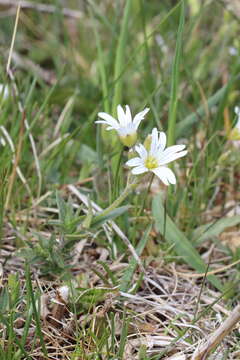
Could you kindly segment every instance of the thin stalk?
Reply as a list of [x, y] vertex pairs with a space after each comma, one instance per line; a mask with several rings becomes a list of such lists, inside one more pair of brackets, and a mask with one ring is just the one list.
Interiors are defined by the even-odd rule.
[[35, 317], [36, 327], [36, 332], [39, 337], [42, 350], [45, 358], [48, 359], [48, 355], [44, 340], [43, 335], [41, 330], [41, 326], [39, 316], [36, 305], [36, 301], [33, 290], [32, 285], [31, 278], [30, 269], [28, 264], [26, 264], [26, 273], [25, 271], [26, 277], [26, 283], [28, 296], [30, 299], [32, 304], [34, 319]]
[[19, 2], [17, 7], [17, 11], [15, 21], [14, 29], [11, 44], [8, 59], [6, 68], [6, 72], [9, 73], [10, 66], [11, 62], [12, 55], [15, 41], [17, 30], [19, 19], [20, 12], [21, 6], [21, 2]]
[[22, 117], [20, 122], [19, 137], [18, 141], [16, 154], [14, 158], [14, 163], [11, 175], [10, 175], [8, 188], [5, 203], [5, 208], [7, 209], [9, 206], [10, 200], [12, 193], [13, 188], [17, 172], [17, 170], [21, 157], [23, 143], [24, 133], [24, 126], [25, 116], [25, 112], [23, 112], [22, 115]]
[[126, 46], [128, 31], [128, 24], [130, 16], [132, 0], [127, 0], [124, 10], [123, 19], [122, 23], [121, 28], [116, 54], [116, 58], [114, 72], [114, 81], [115, 85], [113, 102], [112, 107], [112, 112], [115, 116], [116, 112], [117, 105], [121, 103], [122, 98], [122, 94], [123, 80], [121, 76], [122, 73], [124, 69], [124, 55], [126, 52]]
[[168, 196], [168, 192], [166, 192], [166, 197], [164, 203], [164, 224], [163, 237], [165, 241], [166, 236], [166, 232], [167, 216], [167, 208]]
[[104, 55], [100, 39], [98, 30], [97, 29], [96, 22], [93, 13], [91, 5], [90, 7], [90, 11], [91, 15], [94, 20], [93, 23], [93, 27], [96, 43], [98, 59], [98, 65], [101, 82], [103, 97], [103, 103], [104, 111], [108, 113], [110, 112], [110, 107], [108, 85], [107, 79], [106, 70], [104, 62]]
[[99, 168], [102, 169], [104, 165], [103, 158], [103, 151], [101, 131], [101, 127], [99, 126], [97, 126], [96, 137], [96, 148], [97, 152], [98, 164]]
[[99, 217], [103, 217], [107, 215], [119, 206], [127, 197], [138, 185], [138, 182], [134, 183], [128, 184], [120, 196], [108, 207], [99, 214]]
[[[98, 31], [97, 32], [97, 27], [96, 23], [91, 6], [90, 7], [90, 12], [93, 19], [93, 28], [96, 41], [97, 50], [98, 58], [98, 66], [99, 70], [102, 89], [103, 99], [103, 103], [104, 111], [108, 113], [110, 110], [110, 106], [108, 90], [108, 86], [106, 72], [104, 61], [104, 56]], [[98, 126], [97, 129], [96, 143], [97, 147], [98, 161], [99, 166], [102, 170], [103, 166], [102, 139], [101, 132], [101, 127]]]
[[127, 339], [128, 331], [128, 330], [130, 319], [127, 319], [127, 312], [126, 307], [124, 307], [123, 314], [123, 321], [122, 332], [121, 332], [119, 348], [118, 355], [118, 359], [123, 359], [124, 351]]
[[143, 198], [142, 205], [139, 212], [138, 211], [137, 217], [139, 217], [143, 211], [146, 201], [148, 195], [150, 191], [152, 183], [154, 178], [154, 174], [152, 174], [150, 179], [149, 182], [148, 186], [146, 190]]
[[185, 0], [182, 0], [180, 18], [178, 31], [177, 36], [176, 48], [175, 53], [172, 69], [171, 83], [170, 104], [169, 108], [168, 127], [168, 145], [170, 146], [175, 143], [175, 133], [178, 102], [179, 75], [180, 69], [180, 62], [182, 54], [182, 48], [183, 34], [185, 14]]
[[200, 289], [197, 300], [196, 307], [194, 313], [193, 319], [195, 320], [197, 316], [199, 305], [201, 297], [204, 287], [205, 284], [207, 279], [207, 275], [209, 268], [211, 260], [212, 255], [212, 251], [210, 254], [210, 255], [205, 272], [205, 273]]
[[[114, 95], [112, 105], [112, 115], [116, 116], [117, 105], [122, 103], [122, 96], [123, 78], [121, 75], [124, 69], [124, 56], [126, 52], [126, 47], [128, 32], [128, 24], [130, 16], [131, 6], [132, 0], [127, 0], [125, 5], [123, 17], [118, 44], [116, 52], [116, 58], [114, 68], [114, 76], [113, 80], [114, 84]], [[122, 159], [119, 159], [120, 155], [119, 155], [112, 159], [111, 167], [112, 167], [113, 174], [116, 174], [119, 162]], [[113, 136], [111, 144], [115, 146], [116, 142], [115, 138]], [[118, 171], [118, 176], [122, 178], [122, 172], [120, 168]]]
[[116, 170], [114, 176], [114, 198], [118, 196], [119, 195], [120, 185], [120, 178], [121, 178], [120, 174], [120, 170], [123, 156], [124, 150], [123, 146], [118, 157], [117, 158]]
[[11, 360], [13, 351], [14, 337], [14, 326], [13, 322], [14, 316], [13, 309], [11, 309], [10, 312], [8, 323], [8, 337], [7, 354], [7, 359], [10, 360]]
[[111, 330], [111, 352], [114, 353], [115, 347], [115, 325], [114, 314], [112, 311], [110, 314]]
[[6, 190], [8, 174], [8, 172], [7, 170], [3, 168], [0, 173], [0, 247], [1, 249], [1, 245], [3, 236], [4, 215], [5, 211], [4, 204], [5, 204]]

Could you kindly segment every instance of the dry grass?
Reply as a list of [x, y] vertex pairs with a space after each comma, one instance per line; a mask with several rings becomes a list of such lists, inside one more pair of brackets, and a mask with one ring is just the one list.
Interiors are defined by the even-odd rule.
[[[68, 264], [75, 279], [64, 284], [57, 278], [43, 277], [38, 266], [32, 265], [32, 280], [35, 294], [40, 293], [40, 314], [42, 331], [50, 359], [70, 359], [77, 346], [81, 346], [81, 355], [78, 359], [87, 359], [97, 350], [88, 330], [100, 336], [107, 329], [111, 329], [111, 320], [113, 316], [115, 327], [114, 339], [115, 346], [119, 346], [123, 324], [123, 313], [126, 313], [129, 323], [123, 360], [139, 359], [139, 352], [142, 348], [149, 357], [163, 353], [163, 359], [190, 359], [196, 348], [212, 334], [230, 314], [229, 302], [202, 277], [198, 276], [186, 266], [175, 262], [167, 263], [163, 252], [159, 258], [141, 257], [145, 271], [136, 291], [127, 293], [119, 291], [119, 287], [112, 284], [108, 274], [99, 261], [106, 263], [113, 276], [119, 281], [128, 264], [122, 261], [122, 256], [113, 262], [108, 250], [94, 241], [86, 239], [76, 243]], [[38, 204], [25, 216], [23, 212], [16, 216], [17, 222], [16, 228], [6, 221], [0, 261], [2, 265], [1, 276], [1, 289], [6, 285], [10, 274], [18, 273], [23, 297], [15, 311], [20, 315], [14, 323], [14, 330], [19, 338], [23, 335], [26, 318], [25, 281], [25, 272], [23, 260], [18, 257], [17, 243], [31, 240], [33, 245], [38, 240], [33, 238], [33, 230], [41, 225], [41, 233], [50, 238], [51, 231], [44, 221], [52, 214], [57, 214], [58, 208], [42, 207]], [[206, 262], [210, 261], [212, 269], [221, 271], [218, 275], [225, 283], [237, 275], [234, 267], [225, 272], [225, 264], [228, 264], [230, 259], [220, 247], [206, 243], [201, 248], [202, 257]], [[226, 336], [218, 349], [209, 359], [223, 359], [223, 354], [228, 354], [226, 359], [238, 359], [240, 355], [238, 348], [238, 328], [233, 329], [236, 336]], [[91, 305], [81, 309], [81, 298], [85, 294], [73, 296], [76, 288], [95, 289], [104, 289], [105, 294]], [[41, 344], [37, 341], [32, 349], [33, 340], [35, 336], [35, 321], [32, 320], [27, 337], [26, 348], [32, 359], [40, 360], [44, 358], [41, 351]], [[142, 272], [137, 270], [132, 279], [132, 286], [137, 284]], [[1, 325], [1, 335], [4, 343], [5, 326]], [[75, 207], [79, 207], [79, 199], [74, 198]], [[21, 235], [20, 230], [24, 223], [25, 235]], [[103, 360], [106, 347], [101, 350]], [[69, 191], [65, 188], [62, 194]], [[102, 280], [97, 274], [102, 274]], [[157, 237], [156, 232], [151, 235]]]

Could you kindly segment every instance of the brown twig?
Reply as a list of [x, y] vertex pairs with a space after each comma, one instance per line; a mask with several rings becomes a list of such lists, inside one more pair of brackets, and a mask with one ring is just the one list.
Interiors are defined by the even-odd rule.
[[[22, 1], [20, 2], [22, 10], [23, 9], [29, 9], [36, 10], [41, 12], [50, 13], [55, 13], [58, 9], [56, 6], [52, 5], [45, 4], [39, 3], [34, 3], [30, 1]], [[83, 17], [83, 13], [80, 11], [67, 8], [61, 8], [61, 11], [64, 16], [73, 18], [77, 19], [81, 19]], [[0, 0], [0, 5], [9, 6], [14, 6], [14, 7], [18, 6], [19, 1], [13, 0]]]
[[178, 272], [176, 273], [179, 275], [186, 278], [199, 278], [211, 275], [214, 275], [221, 272], [225, 271], [230, 268], [240, 263], [240, 259], [232, 263], [225, 266], [219, 268], [215, 270], [210, 271], [206, 273], [200, 273]]
[[205, 343], [197, 348], [193, 355], [192, 360], [205, 360], [210, 352], [217, 346], [218, 346], [223, 339], [229, 334], [240, 319], [240, 305], [238, 305], [229, 316], [222, 324], [209, 338]]

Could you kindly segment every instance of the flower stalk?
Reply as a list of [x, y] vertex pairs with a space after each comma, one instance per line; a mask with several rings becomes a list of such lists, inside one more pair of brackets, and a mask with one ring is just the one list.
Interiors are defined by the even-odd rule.
[[109, 206], [100, 213], [99, 216], [103, 217], [107, 215], [118, 207], [127, 197], [134, 189], [138, 186], [139, 182], [134, 182], [132, 183], [128, 183], [124, 190], [123, 191], [117, 199]]

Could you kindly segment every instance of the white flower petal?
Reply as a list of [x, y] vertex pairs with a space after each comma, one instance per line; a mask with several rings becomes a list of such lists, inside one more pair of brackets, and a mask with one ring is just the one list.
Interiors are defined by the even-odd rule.
[[134, 120], [133, 118], [133, 123], [135, 127], [136, 131], [140, 123], [144, 118], [144, 117], [150, 109], [149, 108], [145, 108], [143, 111], [135, 115]]
[[159, 136], [159, 140], [158, 145], [159, 150], [163, 151], [165, 149], [167, 140], [166, 134], [164, 132], [160, 132]]
[[102, 120], [98, 120], [94, 122], [97, 123], [108, 124], [108, 121]]
[[140, 144], [136, 146], [135, 149], [137, 153], [138, 153], [141, 158], [141, 159], [145, 160], [146, 159], [148, 155], [147, 151], [143, 145], [141, 144]]
[[187, 153], [186, 149], [185, 151], [183, 151], [176, 153], [171, 153], [166, 155], [162, 154], [161, 158], [159, 160], [159, 165], [164, 165], [169, 163], [175, 160], [185, 156]]
[[120, 136], [124, 136], [129, 135], [136, 133], [136, 131], [132, 123], [128, 124], [124, 126], [122, 126], [119, 128], [119, 132]]
[[235, 106], [234, 109], [235, 114], [238, 116], [240, 116], [240, 107], [239, 106]]
[[125, 126], [127, 125], [127, 121], [125, 113], [123, 107], [120, 105], [118, 105], [117, 108], [118, 119], [121, 126]]
[[148, 170], [145, 166], [141, 165], [141, 166], [136, 167], [131, 170], [132, 174], [136, 175], [144, 173], [148, 171]]
[[158, 149], [158, 132], [157, 128], [154, 128], [152, 131], [151, 135], [151, 139], [150, 154], [154, 155], [154, 153], [155, 155]]
[[186, 145], [175, 145], [171, 146], [167, 148], [164, 150], [164, 154], [167, 155], [171, 153], [175, 153], [183, 150], [184, 148], [185, 150]]
[[98, 120], [100, 121], [95, 121], [95, 123], [98, 123], [110, 126], [106, 129], [109, 130], [113, 130], [111, 129], [118, 130], [119, 129], [119, 125], [115, 126], [114, 125], [110, 125], [109, 122], [102, 120]]
[[[116, 130], [119, 136], [121, 142], [126, 146], [130, 147], [134, 146], [137, 140], [137, 129], [140, 122], [149, 109], [145, 109], [140, 113], [135, 116], [135, 124], [132, 120], [132, 117], [130, 108], [127, 104], [125, 110], [121, 105], [117, 105], [117, 112], [118, 118], [116, 119], [110, 115], [104, 112], [99, 112], [98, 115], [101, 120], [97, 120], [96, 123], [108, 125], [107, 130]], [[143, 151], [139, 150], [143, 153]], [[128, 137], [128, 139], [125, 138]]]
[[[101, 119], [105, 120], [107, 124], [108, 124], [114, 128], [116, 129], [119, 128], [119, 124], [116, 119], [115, 119], [110, 115], [104, 112], [99, 112], [98, 115]], [[98, 121], [99, 123], [99, 120]]]
[[157, 175], [162, 182], [166, 185], [168, 186], [170, 184], [176, 184], [176, 178], [174, 174], [171, 169], [162, 166], [152, 170], [153, 171], [155, 175]]
[[132, 117], [130, 109], [128, 105], [126, 105], [126, 113], [125, 111], [126, 121], [128, 125], [129, 123], [132, 124]]
[[133, 158], [127, 161], [126, 164], [126, 165], [131, 167], [134, 166], [138, 166], [143, 165], [143, 160], [141, 158], [137, 157]]
[[0, 83], [0, 95], [3, 99], [7, 99], [9, 96], [9, 87], [6, 85]]

